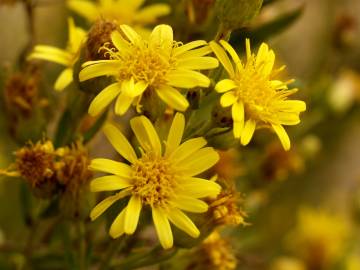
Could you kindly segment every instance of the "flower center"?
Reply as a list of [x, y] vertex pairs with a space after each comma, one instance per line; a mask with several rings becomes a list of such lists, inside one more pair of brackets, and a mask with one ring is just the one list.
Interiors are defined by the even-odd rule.
[[137, 162], [132, 165], [134, 174], [133, 175], [133, 179], [134, 183], [132, 192], [141, 198], [143, 203], [151, 205], [166, 205], [169, 199], [174, 193], [174, 189], [176, 185], [176, 179], [175, 174], [170, 165], [169, 161], [162, 157], [157, 157], [151, 154], [144, 154], [142, 158], [137, 160]]
[[118, 80], [121, 81], [128, 80], [132, 77], [137, 82], [142, 81], [155, 88], [167, 82], [166, 76], [170, 70], [175, 69], [176, 61], [171, 56], [160, 47], [151, 46], [145, 42], [141, 44], [131, 44], [130, 50], [114, 51], [103, 47], [109, 55], [111, 59], [120, 60], [120, 64], [118, 70]]
[[273, 117], [275, 112], [272, 106], [275, 99], [278, 99], [277, 91], [271, 84], [269, 76], [262, 73], [261, 71], [261, 67], [255, 67], [255, 58], [251, 58], [247, 63], [242, 70], [238, 70], [235, 76], [234, 80], [238, 86], [235, 91], [238, 98], [240, 100], [244, 103], [245, 113], [252, 118], [265, 122], [269, 122]]

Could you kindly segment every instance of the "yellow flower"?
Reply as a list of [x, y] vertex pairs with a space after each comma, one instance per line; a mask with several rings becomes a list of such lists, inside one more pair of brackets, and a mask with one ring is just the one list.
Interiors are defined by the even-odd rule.
[[90, 164], [91, 169], [113, 174], [94, 179], [90, 186], [92, 192], [122, 190], [119, 192], [103, 200], [91, 211], [90, 216], [93, 221], [114, 203], [124, 197], [130, 196], [129, 202], [116, 218], [110, 228], [110, 234], [114, 239], [124, 234], [132, 234], [136, 230], [142, 206], [150, 206], [152, 210], [152, 217], [161, 244], [165, 249], [173, 247], [173, 237], [170, 222], [194, 238], [198, 237], [200, 233], [196, 226], [184, 212], [203, 213], [207, 211], [208, 205], [198, 198], [210, 196], [216, 196], [220, 191], [220, 186], [215, 182], [195, 177], [197, 175], [212, 167], [219, 159], [218, 155], [212, 147], [204, 147], [207, 141], [201, 137], [191, 139], [181, 143], [185, 122], [184, 115], [177, 113], [170, 128], [164, 151], [156, 131], [150, 120], [143, 116], [133, 118], [130, 122], [131, 127], [140, 145], [141, 156], [138, 158], [133, 148], [123, 134], [114, 126], [110, 124], [105, 125], [104, 132], [111, 143], [118, 153], [128, 161], [131, 165], [107, 159], [94, 159]]
[[[250, 141], [257, 126], [264, 127], [270, 127], [276, 132], [285, 150], [290, 150], [290, 139], [282, 125], [295, 125], [300, 122], [299, 113], [306, 110], [306, 105], [303, 101], [297, 100], [288, 100], [287, 97], [295, 93], [297, 89], [288, 90], [287, 85], [293, 81], [282, 82], [274, 77], [285, 68], [274, 69], [275, 55], [264, 42], [260, 47], [257, 55], [251, 53], [250, 44], [249, 40], [246, 40], [246, 44], [247, 62], [243, 63], [231, 45], [225, 41], [221, 40], [220, 45], [214, 41], [209, 44], [230, 77], [218, 82], [215, 88], [217, 92], [224, 93], [220, 100], [222, 107], [231, 107], [232, 111], [234, 137], [240, 139], [242, 145], [247, 145]], [[231, 56], [232, 62], [228, 56], [227, 53]]]
[[345, 245], [346, 241], [350, 235], [350, 227], [346, 220], [340, 216], [331, 214], [326, 211], [307, 208], [301, 208], [298, 214], [297, 227], [291, 232], [286, 240], [289, 247], [293, 250], [307, 262], [312, 265], [325, 266], [334, 262], [345, 252]]
[[117, 97], [115, 108], [115, 113], [121, 115], [127, 112], [132, 103], [136, 104], [139, 111], [139, 105], [144, 92], [150, 94], [154, 92], [166, 103], [171, 107], [179, 111], [185, 111], [189, 105], [187, 100], [175, 87], [185, 88], [202, 87], [207, 87], [211, 84], [209, 78], [199, 72], [193, 70], [198, 70], [214, 68], [218, 66], [218, 61], [212, 57], [204, 57], [212, 51], [204, 40], [199, 40], [188, 43], [184, 45], [173, 40], [173, 32], [171, 27], [167, 25], [160, 25], [154, 28], [149, 38], [145, 40], [140, 36], [130, 27], [126, 25], [120, 25], [122, 32], [114, 31], [111, 35], [112, 42], [116, 48], [109, 49], [105, 45], [106, 53], [110, 56], [110, 60], [104, 60], [90, 61], [83, 64], [84, 69], [79, 74], [80, 81], [84, 81], [92, 78], [106, 75], [115, 77], [116, 82], [108, 86], [97, 95], [90, 105], [89, 110], [89, 114], [93, 116], [97, 115]]
[[30, 54], [29, 59], [40, 59], [49, 61], [57, 63], [66, 67], [66, 69], [60, 74], [55, 83], [54, 89], [58, 91], [61, 91], [69, 85], [73, 80], [73, 67], [79, 57], [80, 51], [81, 46], [85, 40], [86, 33], [82, 28], [76, 27], [72, 18], [68, 19], [69, 28], [68, 32], [69, 36], [66, 50], [57, 48], [52, 46], [44, 45], [39, 45], [35, 46], [34, 51]]
[[171, 10], [169, 5], [161, 3], [149, 5], [142, 8], [142, 6], [146, 0], [99, 0], [96, 4], [92, 1], [82, 0], [70, 0], [66, 3], [70, 9], [81, 16], [85, 18], [91, 23], [100, 18], [111, 20], [116, 20], [118, 24], [128, 24], [140, 30], [142, 29], [141, 26], [154, 23], [156, 22], [158, 17], [164, 16], [169, 14]]

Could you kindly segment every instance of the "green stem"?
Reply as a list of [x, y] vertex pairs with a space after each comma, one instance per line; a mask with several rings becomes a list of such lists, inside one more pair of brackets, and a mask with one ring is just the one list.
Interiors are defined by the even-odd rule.
[[77, 223], [77, 231], [79, 238], [79, 251], [78, 249], [79, 255], [79, 269], [81, 270], [85, 270], [87, 269], [86, 264], [86, 251], [85, 226], [83, 220], [79, 220]]
[[104, 270], [108, 269], [109, 265], [110, 264], [113, 257], [116, 253], [124, 247], [126, 242], [125, 237], [121, 237], [123, 238], [112, 241], [100, 264], [99, 269], [100, 270]]
[[132, 256], [131, 257], [126, 259], [122, 262], [118, 264], [113, 266], [112, 269], [117, 269], [128, 270], [135, 269], [140, 267], [149, 266], [163, 262], [169, 259], [174, 256], [177, 252], [177, 248], [173, 248], [169, 250], [165, 250], [160, 246], [158, 245], [148, 252], [139, 254]]

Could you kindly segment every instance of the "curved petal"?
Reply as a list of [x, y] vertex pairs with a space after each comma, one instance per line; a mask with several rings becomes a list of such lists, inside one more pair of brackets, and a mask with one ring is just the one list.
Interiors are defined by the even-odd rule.
[[169, 131], [166, 143], [166, 148], [165, 155], [169, 155], [171, 153], [180, 145], [184, 131], [185, 127], [185, 119], [184, 115], [180, 113], [176, 113], [176, 114], [173, 120], [170, 128]]
[[107, 123], [104, 127], [103, 129], [106, 136], [110, 142], [120, 155], [130, 162], [133, 163], [137, 160], [137, 157], [133, 148], [126, 138], [114, 125]]
[[238, 86], [233, 80], [229, 79], [225, 79], [220, 81], [216, 84], [215, 89], [218, 93], [224, 93], [230, 90], [237, 88]]
[[161, 143], [157, 133], [153, 125], [150, 121], [149, 119], [144, 116], [140, 116], [132, 119], [131, 119], [130, 123], [131, 127], [134, 132], [137, 139], [142, 148], [147, 151], [152, 151], [156, 153], [154, 154], [160, 155], [162, 151]]
[[141, 22], [142, 24], [147, 23], [154, 23], [157, 19], [159, 17], [167, 15], [171, 12], [171, 9], [169, 5], [160, 3], [158, 4], [153, 4], [143, 8], [136, 13], [135, 16], [134, 20], [140, 23]]
[[142, 204], [141, 199], [137, 196], [131, 196], [131, 197], [126, 208], [125, 216], [124, 221], [124, 230], [126, 234], [133, 234], [135, 231], [137, 227], [141, 210], [142, 206]]
[[184, 111], [188, 108], [189, 104], [187, 100], [179, 91], [172, 87], [167, 85], [164, 85], [155, 90], [157, 94], [169, 107], [179, 111]]
[[80, 82], [88, 80], [94, 78], [104, 76], [116, 76], [118, 73], [119, 60], [107, 60], [103, 61], [91, 61], [90, 63], [86, 62], [83, 64], [83, 68], [80, 72], [79, 74], [79, 78]]
[[223, 94], [220, 99], [220, 103], [222, 107], [228, 107], [234, 104], [237, 100], [238, 99], [236, 95], [235, 91], [230, 91]]
[[181, 182], [181, 188], [184, 192], [188, 196], [196, 198], [213, 197], [217, 196], [220, 192], [221, 190], [221, 186], [217, 183], [216, 182], [200, 178], [196, 178], [192, 177], [188, 179], [185, 179], [187, 180]]
[[81, 16], [85, 18], [89, 21], [93, 21], [97, 18], [99, 14], [97, 9], [93, 2], [89, 1], [81, 0], [69, 0], [71, 1], [67, 1], [67, 4], [68, 8]]
[[124, 221], [126, 209], [125, 207], [115, 219], [111, 225], [110, 228], [109, 233], [112, 238], [117, 238], [124, 234], [125, 233], [124, 228]]
[[94, 98], [90, 104], [88, 111], [88, 113], [92, 116], [96, 116], [102, 112], [115, 98], [120, 92], [121, 90], [121, 85], [118, 83], [113, 83], [105, 88]]
[[206, 76], [199, 72], [183, 69], [178, 69], [173, 71], [172, 71], [168, 74], [166, 78], [168, 82], [169, 85], [176, 87], [185, 88], [204, 87], [208, 87], [210, 84], [210, 79]]
[[111, 33], [111, 40], [114, 45], [118, 51], [122, 52], [123, 51], [128, 51], [129, 49], [129, 44], [122, 36], [117, 30], [116, 30]]
[[172, 247], [173, 245], [173, 237], [169, 221], [165, 213], [161, 209], [153, 207], [152, 210], [152, 216], [155, 227], [159, 240], [161, 244], [164, 249], [168, 249]]
[[95, 192], [108, 191], [118, 190], [131, 186], [129, 179], [127, 179], [120, 177], [116, 175], [108, 175], [110, 176], [105, 176], [93, 179], [90, 184], [90, 188], [91, 192]]
[[237, 66], [241, 66], [242, 64], [240, 59], [238, 55], [234, 49], [228, 42], [224, 40], [220, 40], [220, 43], [224, 48], [230, 55], [232, 58], [232, 59]]
[[251, 141], [251, 137], [252, 138], [256, 127], [256, 123], [254, 120], [250, 119], [247, 121], [246, 122], [244, 128], [241, 134], [241, 144], [245, 146], [246, 145]]
[[65, 89], [73, 80], [73, 72], [71, 68], [66, 68], [68, 69], [63, 70], [57, 79], [55, 83], [54, 88], [57, 91], [61, 91]]
[[233, 66], [229, 58], [223, 48], [214, 41], [211, 41], [209, 44], [212, 50], [222, 64], [225, 69], [228, 73], [230, 77], [234, 77], [235, 73]]
[[168, 217], [173, 224], [181, 230], [185, 232], [189, 235], [194, 238], [196, 238], [200, 235], [200, 231], [198, 229], [188, 216], [183, 213], [182, 211], [175, 208], [172, 208], [168, 213]]
[[188, 212], [197, 213], [203, 213], [207, 211], [208, 209], [208, 205], [204, 202], [198, 199], [187, 196], [177, 196], [176, 199], [171, 201], [172, 204], [176, 207], [180, 209]]
[[284, 149], [284, 150], [288, 151], [289, 150], [291, 145], [289, 136], [288, 135], [284, 128], [280, 125], [274, 125], [273, 123], [272, 127], [276, 133], [279, 138]]
[[121, 27], [120, 28], [125, 35], [131, 43], [139, 43], [137, 42], [141, 41], [141, 37], [133, 30], [133, 28], [128, 25], [123, 24], [119, 26]]
[[114, 203], [120, 199], [121, 199], [129, 195], [129, 191], [127, 190], [125, 190], [118, 193], [103, 200], [94, 207], [91, 212], [90, 215], [91, 220], [95, 220], [98, 217], [104, 212]]
[[172, 27], [168, 25], [163, 24], [155, 27], [150, 35], [149, 39], [150, 41], [150, 45], [157, 47], [163, 48], [170, 55], [173, 45], [173, 32]]
[[177, 66], [180, 68], [184, 69], [201, 70], [213, 69], [217, 67], [218, 67], [219, 63], [217, 59], [213, 57], [208, 57], [204, 56], [206, 57], [190, 57], [182, 59], [180, 58], [178, 61]]
[[128, 165], [124, 163], [115, 161], [110, 159], [98, 158], [92, 160], [89, 166], [89, 169], [108, 173], [116, 175], [121, 177], [124, 178], [130, 179], [132, 175], [132, 168]]
[[205, 147], [192, 154], [191, 156], [185, 159], [178, 163], [178, 166], [181, 167], [181, 172], [185, 175], [192, 176], [197, 175], [205, 171], [210, 168], [218, 162], [219, 158], [219, 154], [211, 147]]
[[134, 100], [134, 98], [129, 96], [126, 94], [122, 92], [118, 97], [115, 104], [115, 113], [118, 115], [122, 115], [126, 113], [129, 109]]
[[174, 160], [174, 163], [177, 163], [190, 156], [201, 148], [207, 144], [207, 141], [202, 137], [198, 137], [200, 138], [193, 138], [188, 140], [183, 143], [177, 148], [176, 148], [170, 156], [171, 159]]
[[[67, 52], [63, 50], [54, 47], [42, 45], [39, 45], [37, 46], [36, 46], [33, 52], [29, 55], [28, 59], [39, 59], [57, 63], [58, 64], [66, 66], [70, 66], [71, 64], [71, 55]], [[40, 50], [39, 46], [42, 48]], [[47, 49], [44, 48], [46, 47]]]
[[192, 41], [181, 46], [177, 47], [173, 49], [173, 56], [179, 56], [184, 53], [193, 49], [203, 46], [207, 45], [207, 42], [204, 40], [195, 40], [197, 41]]
[[241, 136], [242, 131], [244, 127], [244, 105], [241, 101], [233, 104], [232, 109], [233, 127], [233, 131], [235, 139], [236, 138], [240, 138]]

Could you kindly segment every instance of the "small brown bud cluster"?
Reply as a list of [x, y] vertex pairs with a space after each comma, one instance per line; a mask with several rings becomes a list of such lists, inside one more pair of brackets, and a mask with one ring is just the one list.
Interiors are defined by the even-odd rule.
[[105, 55], [101, 50], [104, 44], [110, 44], [109, 48], [113, 47], [111, 39], [111, 33], [117, 29], [117, 24], [112, 21], [100, 19], [94, 23], [88, 34], [86, 45], [86, 56], [87, 60], [95, 60], [108, 59], [108, 54]]
[[40, 74], [38, 68], [35, 66], [30, 64], [25, 70], [26, 71], [18, 72], [11, 76], [7, 81], [4, 88], [5, 92], [5, 98], [7, 110], [11, 112], [20, 112], [21, 116], [29, 117], [34, 107], [38, 101], [38, 86], [40, 78]]
[[209, 208], [208, 212], [213, 220], [216, 226], [227, 225], [238, 225], [242, 224], [246, 225], [247, 223], [245, 221], [246, 213], [239, 208], [239, 204], [241, 200], [239, 193], [235, 189], [232, 188], [228, 189], [224, 189], [216, 198], [208, 200]]
[[34, 144], [30, 144], [20, 149], [15, 153], [16, 157], [16, 169], [20, 175], [29, 183], [33, 190], [35, 195], [43, 198], [47, 198], [63, 192], [76, 196], [80, 190], [91, 178], [92, 174], [88, 169], [89, 162], [88, 154], [83, 145], [79, 142], [67, 147], [55, 149], [51, 141], [45, 141]]
[[208, 238], [204, 240], [202, 244], [195, 250], [194, 255], [195, 260], [188, 265], [187, 269], [205, 270], [231, 270], [236, 269], [237, 265], [237, 259], [235, 255], [230, 242], [222, 237], [217, 231], [214, 231]]

